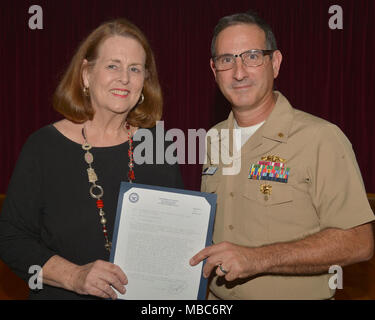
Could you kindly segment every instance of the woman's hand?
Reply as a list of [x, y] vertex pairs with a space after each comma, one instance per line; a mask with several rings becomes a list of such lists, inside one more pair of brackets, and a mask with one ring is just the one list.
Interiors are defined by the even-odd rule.
[[75, 271], [72, 275], [71, 282], [72, 290], [80, 294], [91, 295], [106, 298], [117, 299], [117, 295], [113, 288], [122, 294], [125, 294], [126, 290], [124, 286], [128, 283], [127, 277], [120, 267], [112, 263], [101, 260], [81, 266], [77, 266]]
[[54, 255], [45, 263], [42, 269], [42, 273], [43, 283], [73, 291], [79, 294], [92, 295], [104, 298], [109, 298], [116, 299], [117, 295], [113, 288], [114, 288], [123, 295], [126, 291], [124, 286], [129, 282], [125, 274], [120, 267], [112, 263], [100, 260], [81, 266], [75, 264], [57, 255]]

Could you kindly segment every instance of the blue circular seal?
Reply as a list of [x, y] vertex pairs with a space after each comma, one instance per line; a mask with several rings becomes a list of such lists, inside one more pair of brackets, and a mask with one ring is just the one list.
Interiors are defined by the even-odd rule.
[[139, 195], [136, 193], [131, 193], [129, 196], [129, 201], [133, 203], [136, 203], [139, 199]]

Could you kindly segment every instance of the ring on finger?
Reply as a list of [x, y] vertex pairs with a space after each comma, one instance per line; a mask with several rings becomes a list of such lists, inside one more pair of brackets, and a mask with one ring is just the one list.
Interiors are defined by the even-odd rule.
[[223, 264], [219, 264], [218, 266], [221, 271], [223, 274], [227, 274], [229, 272], [223, 268], [222, 265]]

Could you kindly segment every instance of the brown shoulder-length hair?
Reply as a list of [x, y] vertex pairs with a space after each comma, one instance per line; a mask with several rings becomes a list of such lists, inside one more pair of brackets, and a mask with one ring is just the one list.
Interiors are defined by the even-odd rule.
[[84, 86], [82, 75], [84, 58], [88, 61], [88, 65], [94, 64], [98, 54], [98, 50], [101, 44], [108, 38], [116, 35], [133, 38], [141, 44], [146, 54], [146, 76], [143, 89], [144, 101], [132, 109], [129, 113], [126, 120], [131, 125], [137, 127], [148, 128], [153, 127], [162, 116], [163, 98], [158, 78], [154, 55], [148, 42], [145, 36], [140, 29], [130, 22], [125, 19], [117, 19], [102, 24], [89, 35], [80, 45], [56, 90], [53, 97], [53, 107], [66, 118], [76, 123], [82, 123], [88, 120], [92, 120], [94, 115], [94, 111], [91, 105], [90, 98], [86, 96], [83, 91]]

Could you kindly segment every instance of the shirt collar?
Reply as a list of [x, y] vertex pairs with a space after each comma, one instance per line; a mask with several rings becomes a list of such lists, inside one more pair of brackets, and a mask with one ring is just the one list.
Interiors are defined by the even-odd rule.
[[277, 98], [275, 106], [268, 118], [266, 120], [262, 134], [263, 134], [263, 137], [273, 140], [285, 143], [288, 139], [293, 120], [293, 109], [286, 97], [279, 92], [275, 91]]
[[[261, 135], [265, 138], [285, 143], [288, 139], [289, 133], [292, 125], [293, 117], [293, 109], [286, 97], [282, 93], [278, 91], [274, 91], [277, 97], [275, 105], [271, 113], [266, 120], [262, 127], [257, 130], [261, 130]], [[229, 130], [234, 128], [234, 119], [233, 112], [230, 112], [229, 116], [227, 121]]]

